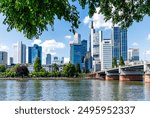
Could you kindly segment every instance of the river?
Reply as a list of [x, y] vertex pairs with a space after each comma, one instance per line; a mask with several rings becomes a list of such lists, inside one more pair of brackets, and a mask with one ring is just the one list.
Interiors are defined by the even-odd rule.
[[92, 80], [29, 80], [25, 81], [7, 80], [0, 80], [0, 100], [3, 101], [32, 101], [150, 101], [150, 84], [142, 82], [133, 82], [129, 81], [129, 82], [116, 81], [112, 81]]

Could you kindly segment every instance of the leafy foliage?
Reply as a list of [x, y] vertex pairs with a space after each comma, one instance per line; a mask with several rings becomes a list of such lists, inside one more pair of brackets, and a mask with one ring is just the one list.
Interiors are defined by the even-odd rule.
[[41, 63], [41, 61], [39, 57], [38, 56], [35, 60], [34, 65], [34, 70], [35, 72], [39, 72], [42, 68]]
[[5, 72], [6, 70], [6, 69], [5, 65], [0, 65], [0, 72]]
[[59, 68], [57, 64], [56, 63], [52, 65], [52, 69], [54, 72], [58, 72], [59, 70]]
[[19, 76], [23, 76], [21, 77], [28, 76], [29, 72], [27, 67], [25, 66], [18, 66], [16, 69], [16, 75]]
[[94, 13], [95, 13], [97, 8], [99, 8], [99, 13], [103, 14], [105, 16], [105, 20], [108, 21], [108, 20], [112, 20], [113, 24], [118, 24], [124, 28], [126, 28], [132, 25], [133, 21], [138, 21], [136, 22], [142, 21], [144, 16], [146, 15], [150, 16], [150, 1], [148, 0], [95, 0], [1, 0], [0, 3], [0, 13], [2, 13], [5, 17], [4, 21], [3, 23], [8, 25], [7, 31], [8, 30], [9, 31], [13, 29], [14, 28], [23, 33], [27, 38], [32, 39], [33, 37], [37, 37], [41, 35], [42, 34], [44, 30], [48, 30], [48, 28], [49, 24], [53, 30], [54, 28], [54, 21], [57, 17], [59, 20], [63, 19], [66, 21], [71, 23], [71, 27], [70, 31], [76, 32], [75, 31], [75, 29], [78, 28], [80, 22], [79, 19], [79, 13], [75, 5], [77, 1], [78, 1], [80, 5], [83, 9], [87, 6], [89, 9], [89, 16], [92, 17]]
[[3, 23], [9, 25], [7, 29], [9, 31], [13, 29], [14, 28], [21, 32], [23, 32], [26, 37], [30, 39], [34, 37], [39, 37], [37, 36], [41, 35], [44, 30], [48, 30], [48, 27], [46, 26], [50, 25], [53, 30], [53, 28], [54, 20], [57, 18], [61, 20], [62, 18], [66, 21], [70, 22], [72, 24], [71, 29], [73, 32], [75, 28], [78, 28], [79, 20], [78, 11], [77, 11], [75, 6], [70, 4], [68, 0], [1, 0], [0, 3], [0, 12], [3, 13], [4, 16], [6, 16]]
[[81, 73], [80, 64], [76, 64], [75, 69], [76, 67], [76, 72], [79, 73]]
[[114, 57], [112, 62], [112, 66], [113, 68], [118, 67], [117, 62], [117, 61], [116, 57]]
[[124, 66], [125, 65], [122, 55], [119, 60], [119, 64], [120, 66]]
[[65, 65], [63, 69], [64, 73], [66, 77], [74, 77], [76, 74], [76, 69], [74, 65], [70, 63], [66, 65]]

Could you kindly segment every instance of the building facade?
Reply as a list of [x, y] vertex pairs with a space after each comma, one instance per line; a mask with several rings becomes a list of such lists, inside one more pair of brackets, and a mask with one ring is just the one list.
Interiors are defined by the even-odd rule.
[[76, 33], [74, 37], [74, 40], [72, 44], [70, 44], [70, 63], [75, 64], [73, 65], [80, 64], [80, 67], [82, 71], [84, 67], [85, 69], [84, 59], [87, 52], [87, 40], [82, 40], [81, 42], [81, 35], [77, 33]]
[[0, 51], [0, 64], [4, 65], [8, 65], [7, 64], [8, 55], [7, 52], [3, 51]]
[[84, 59], [86, 55], [87, 51], [87, 40], [83, 40], [82, 39], [81, 44], [82, 48], [81, 46], [82, 50], [81, 49], [82, 53], [81, 51], [82, 58], [82, 64], [84, 61]]
[[81, 44], [81, 34], [76, 33], [75, 32], [74, 39], [73, 43], [76, 44]]
[[122, 29], [119, 27], [113, 27], [112, 36], [112, 41], [113, 45], [112, 50], [112, 55], [113, 59], [115, 56], [118, 61], [122, 55], [124, 61], [127, 61], [127, 52], [128, 54], [127, 49], [127, 29]]
[[112, 68], [112, 41], [109, 39], [105, 39], [102, 41], [101, 48], [102, 46], [101, 51], [101, 70], [110, 69]]
[[80, 64], [81, 67], [82, 61], [82, 45], [78, 44], [70, 44], [70, 63], [75, 64], [73, 65]]
[[51, 54], [47, 54], [46, 59], [46, 65], [52, 64], [51, 63]]
[[103, 37], [102, 36], [102, 31], [95, 32], [95, 30], [93, 24], [93, 20], [91, 23], [91, 30], [89, 42], [90, 44], [89, 45], [89, 49], [91, 56], [91, 65], [90, 63], [91, 67], [91, 71], [95, 71], [94, 72], [98, 70], [100, 70], [101, 56], [101, 50], [100, 52], [101, 48], [101, 42]]
[[14, 64], [13, 57], [10, 57], [10, 58], [9, 62], [10, 60], [9, 64], [12, 65]]
[[26, 45], [24, 44], [20, 41], [17, 42], [17, 43], [13, 45], [14, 55], [13, 57], [15, 65], [16, 64], [26, 64]]
[[34, 46], [32, 47], [28, 47], [28, 63], [30, 64], [34, 64], [35, 59], [38, 57], [40, 58], [41, 64], [42, 62], [42, 47], [37, 45], [38, 44], [34, 44]]
[[139, 61], [139, 49], [137, 48], [129, 48], [128, 53], [128, 60], [131, 61]]

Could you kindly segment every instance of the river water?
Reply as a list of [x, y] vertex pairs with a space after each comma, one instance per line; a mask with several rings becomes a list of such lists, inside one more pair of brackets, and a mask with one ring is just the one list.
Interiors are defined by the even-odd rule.
[[3, 101], [11, 100], [18, 101], [18, 100], [23, 101], [80, 101], [131, 101], [150, 101], [150, 84], [147, 84], [143, 82], [130, 82], [112, 81], [92, 80], [30, 80], [26, 81], [6, 80], [0, 80], [0, 100]]

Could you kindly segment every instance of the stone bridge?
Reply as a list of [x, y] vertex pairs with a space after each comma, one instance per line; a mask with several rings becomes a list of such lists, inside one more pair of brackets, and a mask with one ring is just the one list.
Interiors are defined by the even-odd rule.
[[92, 73], [88, 76], [91, 77], [104, 80], [113, 80], [128, 81], [139, 81], [150, 82], [150, 63], [143, 62], [145, 63], [143, 64], [141, 64], [129, 66], [122, 66], [124, 67], [119, 66], [118, 68], [114, 68], [101, 71], [99, 71], [95, 73]]

